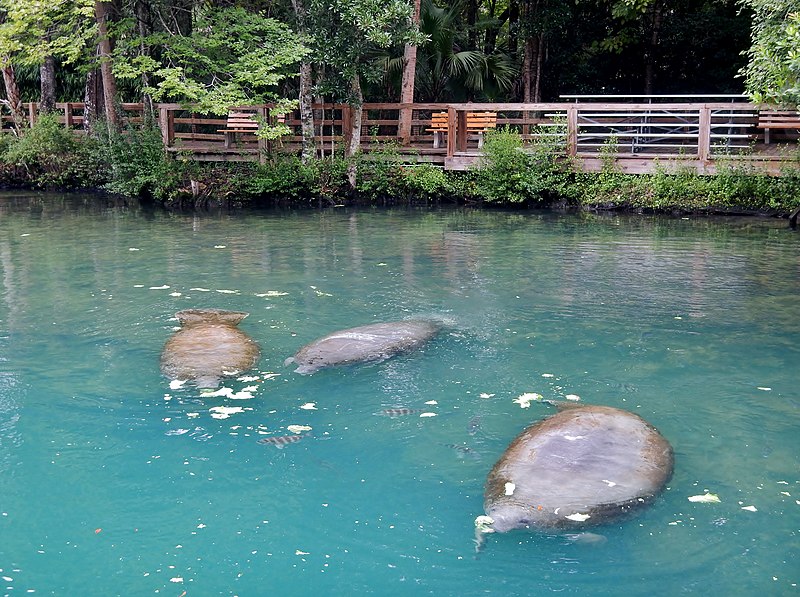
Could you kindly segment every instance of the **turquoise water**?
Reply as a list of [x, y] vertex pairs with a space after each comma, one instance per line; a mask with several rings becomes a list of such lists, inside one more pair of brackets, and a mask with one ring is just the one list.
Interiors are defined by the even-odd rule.
[[[0, 594], [79, 595], [453, 595], [626, 594], [796, 595], [800, 581], [800, 393], [800, 237], [780, 221], [764, 219], [689, 219], [502, 212], [388, 210], [175, 214], [81, 197], [0, 195]], [[522, 532], [489, 536], [485, 550], [475, 555], [472, 520], [482, 512], [483, 479], [516, 433], [554, 409], [537, 403], [524, 410], [514, 399], [526, 392], [630, 409], [657, 426], [675, 447], [677, 469], [665, 493], [637, 518], [597, 529], [585, 539]], [[234, 377], [224, 385], [251, 398], [203, 397], [191, 387], [175, 388], [159, 372], [159, 352], [177, 324], [172, 314], [188, 307], [216, 307], [250, 312], [241, 326], [263, 349], [252, 381]], [[419, 315], [444, 319], [448, 329], [420, 352], [377, 364], [299, 376], [282, 362], [308, 341], [337, 329]], [[256, 442], [265, 436], [289, 434], [288, 425], [311, 426], [310, 435], [282, 449]], [[395, 406], [418, 411], [394, 418], [375, 414]], [[719, 504], [688, 501], [707, 490], [720, 496]]]

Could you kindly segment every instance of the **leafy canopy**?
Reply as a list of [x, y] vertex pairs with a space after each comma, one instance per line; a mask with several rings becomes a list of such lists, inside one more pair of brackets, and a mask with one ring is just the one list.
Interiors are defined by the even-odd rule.
[[751, 7], [754, 12], [752, 28], [752, 45], [746, 53], [750, 62], [740, 73], [746, 77], [746, 88], [754, 101], [792, 106], [800, 105], [800, 0], [742, 0], [743, 5]]
[[64, 64], [74, 63], [83, 57], [84, 50], [96, 36], [96, 30], [94, 18], [94, 0], [0, 0], [0, 54], [11, 57], [14, 63], [27, 66], [37, 66], [43, 62], [46, 56], [53, 56], [61, 59]]
[[278, 100], [276, 86], [286, 78], [295, 74], [294, 65], [310, 52], [298, 35], [285, 25], [261, 13], [249, 12], [240, 8], [202, 9], [197, 12], [192, 34], [188, 36], [158, 33], [142, 38], [131, 37], [133, 45], [143, 43], [151, 48], [149, 55], [136, 54], [123, 44], [119, 44], [114, 61], [114, 72], [118, 78], [133, 79], [147, 73], [154, 82], [147, 90], [154, 100], [196, 104], [196, 112], [223, 114], [232, 106], [266, 103]]
[[384, 73], [380, 62], [376, 60], [380, 51], [390, 47], [406, 44], [418, 44], [425, 40], [413, 23], [413, 6], [405, 0], [309, 0], [307, 30], [313, 34], [314, 61], [326, 66], [327, 92], [342, 93], [357, 74], [371, 81], [380, 80]]

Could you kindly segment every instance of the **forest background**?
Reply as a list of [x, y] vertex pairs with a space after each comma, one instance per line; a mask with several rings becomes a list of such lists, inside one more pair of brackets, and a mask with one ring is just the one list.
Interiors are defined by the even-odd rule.
[[[564, 93], [635, 94], [748, 93], [753, 100], [795, 108], [800, 100], [800, 0], [462, 0], [454, 3], [429, 0], [110, 0], [0, 0], [0, 59], [5, 95], [0, 102], [14, 129], [0, 138], [0, 183], [45, 188], [96, 188], [168, 202], [223, 200], [240, 203], [287, 202], [291, 204], [392, 201], [458, 201], [519, 205], [568, 204], [619, 208], [703, 210], [752, 209], [782, 213], [800, 205], [800, 176], [794, 164], [778, 180], [733, 166], [710, 178], [688, 173], [626, 176], [609, 168], [599, 175], [585, 175], [573, 168], [557, 146], [544, 145], [529, 153], [520, 152], [518, 134], [502, 130], [489, 137], [482, 167], [467, 173], [448, 173], [432, 167], [405, 168], [394, 163], [388, 146], [386, 160], [364, 160], [356, 140], [335, 157], [319, 158], [314, 146], [312, 101], [349, 103], [357, 116], [363, 102], [554, 101]], [[225, 114], [230, 106], [269, 103], [300, 110], [304, 142], [301, 156], [274, 157], [265, 164], [207, 165], [165, 155], [151, 109], [154, 102], [190, 103], [200, 113]], [[85, 135], [74, 136], [49, 116], [58, 101], [85, 101]], [[120, 102], [143, 102], [147, 116], [144, 126], [125, 130], [120, 114]], [[23, 102], [38, 102], [41, 116], [31, 127]], [[278, 126], [264, 128], [263, 134], [277, 137], [288, 131]], [[409, 125], [401, 120], [400, 137]]]

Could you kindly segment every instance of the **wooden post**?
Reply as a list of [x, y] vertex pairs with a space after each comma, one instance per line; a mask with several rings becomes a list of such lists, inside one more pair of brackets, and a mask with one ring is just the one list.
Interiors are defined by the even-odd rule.
[[572, 157], [576, 156], [577, 152], [578, 132], [578, 105], [571, 105], [567, 107], [567, 145], [568, 155]]
[[446, 157], [451, 158], [454, 156], [456, 148], [457, 120], [456, 110], [452, 107], [448, 107], [448, 116], [447, 139], [447, 148]]
[[29, 116], [29, 121], [31, 128], [35, 124], [37, 116], [37, 104], [33, 102], [28, 102]]
[[459, 110], [457, 113], [456, 138], [457, 142], [456, 145], [458, 151], [464, 152], [467, 150], [468, 136], [466, 112], [465, 110]]
[[[257, 143], [259, 158], [259, 163], [263, 164], [266, 163], [267, 154], [271, 151], [269, 140], [258, 137]], [[257, 107], [257, 117], [267, 124], [271, 124], [269, 120], [269, 109], [264, 105]]]
[[68, 130], [72, 130], [74, 122], [73, 119], [73, 104], [69, 102], [64, 104], [64, 120], [65, 126]]
[[162, 139], [165, 149], [171, 147], [174, 140], [174, 113], [168, 108], [159, 105], [159, 124], [162, 134]]
[[700, 109], [699, 114], [698, 139], [697, 146], [698, 144], [697, 154], [701, 170], [705, 171], [708, 165], [710, 158], [710, 136], [711, 110], [707, 105], [703, 105]]

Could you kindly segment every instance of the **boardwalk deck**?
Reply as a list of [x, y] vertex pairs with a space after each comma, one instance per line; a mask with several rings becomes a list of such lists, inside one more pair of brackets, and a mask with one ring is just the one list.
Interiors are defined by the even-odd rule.
[[[765, 144], [765, 130], [759, 126], [759, 116], [776, 108], [756, 105], [734, 96], [567, 96], [560, 102], [526, 103], [413, 104], [410, 146], [399, 145], [398, 126], [401, 104], [389, 103], [364, 104], [361, 144], [365, 152], [378, 152], [391, 144], [391, 155], [410, 163], [431, 163], [460, 171], [474, 166], [482, 155], [479, 136], [469, 134], [467, 113], [486, 112], [496, 114], [496, 126], [518, 130], [527, 146], [539, 142], [559, 143], [586, 171], [596, 171], [611, 160], [622, 172], [645, 173], [660, 168], [689, 168], [700, 173], [714, 173], [721, 164], [743, 163], [772, 174], [778, 174], [787, 162], [786, 152], [779, 149], [787, 143], [797, 147], [797, 129], [773, 129], [770, 145]], [[205, 161], [253, 161], [275, 152], [300, 153], [301, 125], [298, 113], [287, 113], [284, 122], [294, 134], [269, 143], [246, 134], [226, 144], [226, 117], [203, 116], [177, 104], [157, 104], [156, 109], [166, 151]], [[349, 106], [338, 104], [316, 104], [317, 148], [322, 156], [341, 153], [348, 132]], [[79, 132], [83, 122], [83, 103], [58, 103], [64, 125]], [[434, 137], [441, 134], [432, 123], [435, 114], [447, 114], [446, 143], [434, 143]], [[128, 121], [142, 122], [143, 104], [122, 104]], [[234, 107], [256, 113], [268, 120], [270, 105]], [[29, 104], [30, 115], [35, 118], [36, 104]]]

